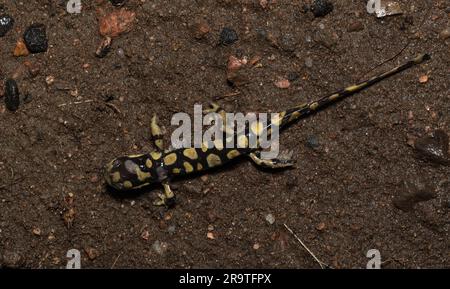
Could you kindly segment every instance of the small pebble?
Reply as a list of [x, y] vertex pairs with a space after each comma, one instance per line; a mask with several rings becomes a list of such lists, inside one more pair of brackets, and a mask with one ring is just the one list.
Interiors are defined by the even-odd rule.
[[308, 68], [312, 68], [313, 66], [313, 61], [311, 57], [306, 57], [305, 60], [305, 66]]
[[97, 49], [95, 53], [96, 57], [101, 58], [105, 57], [110, 51], [111, 49], [111, 37], [106, 36], [101, 42]]
[[5, 85], [5, 104], [7, 109], [11, 111], [15, 111], [19, 108], [20, 102], [20, 96], [18, 87], [16, 81], [12, 79], [7, 79]]
[[445, 131], [441, 130], [435, 130], [431, 135], [427, 135], [418, 139], [414, 143], [414, 147], [418, 156], [424, 159], [437, 164], [450, 164], [449, 153], [449, 136]]
[[316, 228], [318, 231], [322, 231], [326, 228], [326, 224], [324, 222], [320, 222], [322, 223], [317, 224]]
[[210, 28], [207, 22], [203, 20], [200, 20], [194, 24], [192, 28], [193, 37], [199, 40], [204, 38], [210, 31]]
[[258, 250], [260, 248], [260, 244], [259, 243], [255, 243], [253, 246], [254, 251], [255, 250]]
[[275, 86], [281, 89], [286, 89], [290, 87], [290, 81], [287, 79], [281, 79], [275, 82]]
[[362, 31], [364, 28], [364, 26], [362, 22], [358, 20], [353, 22], [348, 26], [348, 27], [347, 31], [350, 32], [355, 32]]
[[397, 1], [393, 0], [387, 0], [381, 2], [381, 9], [377, 9], [375, 13], [376, 17], [381, 18], [388, 16], [403, 14], [403, 11], [401, 5]]
[[26, 29], [23, 35], [23, 38], [26, 46], [31, 53], [37, 53], [46, 52], [48, 48], [48, 41], [46, 33], [46, 29], [45, 25], [37, 23], [33, 24]]
[[207, 238], [211, 240], [214, 240], [215, 238], [214, 233], [212, 232], [208, 232], [207, 234]]
[[328, 14], [333, 11], [333, 5], [330, 1], [326, 0], [314, 0], [310, 8], [315, 17], [322, 17]]
[[220, 35], [220, 43], [224, 45], [230, 45], [234, 43], [238, 40], [238, 36], [237, 32], [233, 29], [232, 28], [224, 27], [221, 32]]
[[55, 77], [51, 75], [47, 76], [45, 80], [48, 86], [52, 85], [55, 81]]
[[428, 77], [427, 75], [423, 75], [419, 77], [419, 82], [423, 84], [428, 82]]
[[1, 15], [0, 18], [0, 37], [2, 37], [4, 36], [13, 28], [14, 24], [14, 20], [11, 16], [7, 15]]
[[144, 230], [141, 234], [141, 238], [146, 241], [148, 241], [150, 237], [150, 234], [148, 230]]
[[176, 231], [176, 226], [174, 225], [170, 225], [167, 229], [168, 233], [170, 234], [174, 234]]
[[34, 235], [39, 236], [41, 235], [41, 229], [39, 228], [33, 228], [32, 232], [33, 232]]
[[86, 250], [85, 251], [88, 256], [89, 259], [92, 260], [96, 259], [99, 255], [99, 253], [95, 248], [89, 247], [84, 249]]
[[70, 208], [70, 209], [66, 211], [63, 215], [63, 220], [66, 226], [69, 228], [71, 227], [75, 218], [76, 213], [74, 208]]
[[162, 242], [158, 240], [157, 240], [153, 243], [152, 248], [157, 254], [162, 255], [166, 252], [168, 248], [168, 244], [166, 242]]
[[450, 36], [450, 28], [445, 28], [445, 29], [441, 31], [439, 35], [441, 39], [445, 40], [449, 38]]
[[227, 72], [235, 71], [240, 69], [242, 66], [247, 64], [247, 62], [246, 58], [244, 58], [240, 59], [232, 55], [231, 55], [228, 60], [227, 65]]
[[25, 44], [23, 40], [19, 39], [21, 40], [18, 40], [14, 49], [13, 54], [15, 57], [28, 56], [30, 53]]
[[272, 225], [272, 223], [273, 225], [275, 221], [275, 217], [271, 214], [267, 214], [265, 218], [268, 223]]
[[121, 8], [110, 13], [104, 16], [99, 19], [99, 32], [102, 36], [114, 38], [124, 33], [128, 32], [132, 29], [134, 20], [135, 20], [136, 14], [135, 12], [129, 11], [123, 8]]

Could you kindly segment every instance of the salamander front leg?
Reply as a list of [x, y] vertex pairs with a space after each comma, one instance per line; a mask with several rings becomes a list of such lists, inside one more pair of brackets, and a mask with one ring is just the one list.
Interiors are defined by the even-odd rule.
[[164, 181], [162, 184], [164, 189], [164, 194], [158, 194], [158, 198], [154, 203], [154, 205], [159, 206], [173, 207], [175, 204], [176, 199], [175, 195], [171, 189], [169, 184], [168, 181]]
[[162, 152], [164, 149], [163, 133], [162, 130], [158, 124], [157, 117], [158, 116], [154, 115], [151, 120], [151, 135], [154, 143], [158, 150]]
[[209, 108], [203, 109], [203, 114], [214, 113], [218, 113], [223, 110], [220, 106], [220, 105], [214, 102], [210, 102], [212, 103], [209, 103]]
[[292, 151], [285, 151], [281, 152], [277, 158], [269, 159], [262, 159], [261, 156], [261, 152], [259, 151], [255, 151], [257, 152], [250, 153], [249, 156], [253, 161], [256, 165], [266, 168], [276, 169], [283, 168], [292, 167], [294, 164], [292, 160]]

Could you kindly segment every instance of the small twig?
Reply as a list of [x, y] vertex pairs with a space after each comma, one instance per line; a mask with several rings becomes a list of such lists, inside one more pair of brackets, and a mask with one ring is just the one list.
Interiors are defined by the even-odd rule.
[[122, 114], [118, 107], [111, 103], [106, 103], [106, 107], [107, 106], [109, 107], [117, 113], [120, 114]]
[[288, 231], [293, 235], [306, 251], [314, 258], [316, 262], [320, 265], [321, 269], [324, 269], [324, 265], [325, 267], [329, 267], [327, 264], [319, 260], [314, 254], [302, 241], [286, 224], [283, 224]]
[[217, 96], [213, 99], [218, 100], [230, 97], [236, 96], [242, 93], [240, 91], [236, 91], [236, 92], [227, 93], [227, 94], [219, 96]]
[[113, 269], [118, 260], [122, 254], [123, 253], [119, 253], [119, 254], [114, 261], [111, 267], [111, 269]]
[[75, 105], [87, 103], [93, 102], [95, 100], [86, 100], [84, 101], [80, 101], [74, 102], [64, 103], [57, 106], [60, 107], [61, 107], [69, 105]]

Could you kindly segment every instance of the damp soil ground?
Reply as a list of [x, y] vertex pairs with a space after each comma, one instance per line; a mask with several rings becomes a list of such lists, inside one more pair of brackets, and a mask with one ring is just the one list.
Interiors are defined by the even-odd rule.
[[[101, 39], [98, 30], [98, 8], [111, 13], [115, 8], [107, 1], [83, 1], [83, 10], [79, 15], [65, 12], [65, 1], [3, 1], [3, 12], [15, 17], [15, 28], [0, 39], [1, 79], [15, 77], [22, 94], [32, 96], [15, 112], [6, 111], [2, 97], [0, 116], [0, 267], [39, 268], [65, 268], [69, 249], [81, 251], [81, 267], [91, 268], [319, 268], [318, 264], [286, 228], [285, 223], [321, 261], [334, 268], [366, 268], [368, 249], [379, 249], [383, 268], [430, 268], [449, 267], [449, 191], [442, 184], [449, 181], [449, 167], [435, 165], [417, 158], [408, 140], [440, 128], [448, 132], [450, 120], [449, 75], [449, 42], [438, 35], [449, 24], [448, 1], [400, 1], [404, 14], [380, 19], [366, 12], [365, 1], [334, 1], [334, 11], [317, 19], [303, 7], [308, 1], [272, 1], [264, 9], [258, 1], [197, 1], [129, 0], [124, 8], [136, 12], [136, 20], [131, 31], [114, 39], [110, 53], [102, 59], [94, 56]], [[207, 104], [214, 100], [231, 112], [277, 111], [318, 97], [391, 68], [422, 52], [432, 53], [432, 60], [401, 73], [293, 125], [282, 134], [280, 147], [294, 151], [295, 168], [276, 172], [261, 170], [245, 159], [201, 177], [173, 181], [178, 205], [168, 210], [151, 205], [160, 189], [156, 186], [133, 193], [113, 194], [105, 187], [101, 167], [116, 156], [152, 151], [149, 124], [153, 114], [157, 114], [169, 137], [174, 128], [170, 123], [173, 113], [185, 111], [192, 114], [194, 104]], [[49, 40], [49, 52], [17, 58], [12, 53], [17, 41], [30, 23], [45, 23]], [[396, 208], [394, 200], [406, 192], [405, 182], [419, 182], [436, 190], [435, 197], [406, 211]], [[246, 82], [234, 87], [227, 83], [226, 68], [230, 54], [239, 58], [260, 56], [259, 65], [245, 69]], [[232, 45], [219, 45], [219, 33], [225, 26], [235, 29], [240, 39]], [[196, 39], [195, 23], [203, 20], [211, 30], [203, 39]], [[24, 65], [26, 61], [41, 68], [37, 76], [31, 76]], [[282, 90], [273, 83], [283, 78], [291, 78], [290, 87]], [[426, 82], [418, 80], [423, 75], [429, 76]], [[51, 75], [55, 81], [48, 85]]]

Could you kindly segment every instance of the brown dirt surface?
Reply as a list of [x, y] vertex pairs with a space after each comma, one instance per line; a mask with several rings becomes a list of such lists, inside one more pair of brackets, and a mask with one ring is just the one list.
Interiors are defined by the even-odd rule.
[[[449, 134], [450, 112], [449, 41], [442, 32], [448, 27], [450, 2], [445, 1], [401, 0], [404, 14], [379, 19], [367, 12], [365, 1], [335, 0], [333, 12], [319, 19], [302, 8], [311, 1], [269, 1], [264, 9], [258, 0], [129, 0], [123, 8], [136, 13], [134, 22], [127, 32], [113, 38], [110, 52], [103, 58], [96, 57], [95, 52], [103, 38], [99, 35], [98, 18], [119, 8], [106, 1], [83, 1], [81, 14], [68, 14], [65, 9], [66, 1], [0, 1], [0, 12], [15, 17], [14, 29], [0, 39], [1, 80], [15, 77], [22, 95], [30, 94], [15, 113], [6, 110], [2, 96], [0, 107], [0, 267], [43, 268], [65, 268], [68, 249], [80, 250], [82, 268], [318, 268], [318, 264], [283, 225], [287, 224], [318, 258], [333, 268], [366, 268], [368, 249], [379, 249], [383, 268], [449, 267], [449, 167], [417, 158], [410, 141], [439, 128]], [[156, 186], [134, 193], [113, 194], [106, 188], [102, 175], [102, 167], [115, 156], [153, 151], [149, 126], [152, 115], [157, 113], [169, 136], [174, 127], [170, 125], [172, 114], [182, 111], [192, 113], [194, 103], [207, 104], [215, 99], [230, 112], [277, 111], [318, 97], [391, 68], [422, 52], [432, 53], [431, 60], [384, 81], [290, 127], [281, 135], [281, 147], [294, 150], [295, 168], [277, 172], [261, 170], [245, 159], [203, 177], [174, 181], [174, 189], [178, 197], [176, 207], [168, 210], [151, 205], [160, 189]], [[31, 23], [44, 23], [50, 44], [47, 52], [20, 57], [13, 56], [14, 46]], [[233, 88], [227, 83], [226, 62], [232, 54], [239, 59], [261, 57], [255, 65], [241, 70], [246, 81]], [[239, 41], [229, 45], [219, 45], [220, 32], [225, 26], [237, 31]], [[274, 85], [282, 79], [290, 79], [290, 86], [283, 89]], [[421, 201], [414, 205], [395, 206], [409, 199]], [[424, 188], [435, 191], [427, 197], [417, 197]]]

